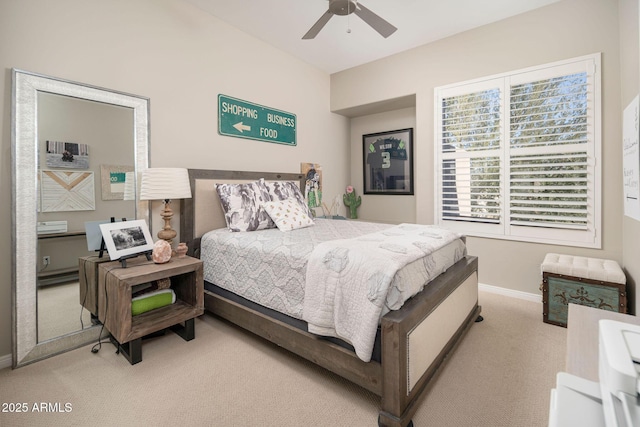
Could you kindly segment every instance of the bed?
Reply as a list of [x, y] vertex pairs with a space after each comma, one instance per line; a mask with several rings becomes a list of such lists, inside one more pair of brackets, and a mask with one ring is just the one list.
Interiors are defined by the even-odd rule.
[[[465, 253], [455, 263], [428, 283], [424, 289], [408, 300], [399, 309], [386, 312], [380, 321], [370, 362], [358, 356], [351, 345], [338, 339], [322, 337], [308, 332], [304, 321], [252, 301], [227, 290], [218, 288], [215, 283], [205, 283], [205, 309], [209, 313], [227, 320], [351, 381], [382, 397], [378, 420], [380, 426], [404, 427], [412, 424], [411, 418], [417, 409], [417, 403], [428, 387], [430, 381], [473, 323], [481, 319], [477, 296], [477, 258]], [[243, 183], [263, 178], [268, 181], [294, 181], [304, 189], [304, 177], [298, 173], [246, 172], [191, 169], [189, 173], [193, 197], [182, 201], [180, 219], [181, 240], [188, 242], [190, 255], [202, 258], [206, 265], [208, 254], [201, 251], [208, 246], [201, 240], [213, 230], [227, 228], [215, 187], [215, 183]], [[329, 227], [338, 227], [339, 220], [324, 220], [336, 222]], [[231, 233], [226, 231], [227, 235], [252, 234], [248, 233]]]

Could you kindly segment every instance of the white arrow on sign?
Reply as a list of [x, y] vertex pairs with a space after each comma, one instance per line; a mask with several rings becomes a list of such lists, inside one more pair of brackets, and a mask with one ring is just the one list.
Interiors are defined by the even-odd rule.
[[232, 126], [237, 130], [242, 133], [244, 130], [249, 131], [251, 130], [251, 126], [245, 125], [244, 126], [242, 122], [240, 122]]

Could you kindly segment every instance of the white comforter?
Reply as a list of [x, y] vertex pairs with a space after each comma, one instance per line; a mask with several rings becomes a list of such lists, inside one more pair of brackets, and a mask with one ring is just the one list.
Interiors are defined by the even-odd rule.
[[[426, 256], [461, 237], [455, 233], [431, 226], [415, 224], [402, 224], [391, 228], [352, 239], [337, 240], [321, 243], [313, 251], [308, 262], [306, 274], [306, 285], [302, 317], [308, 324], [309, 331], [319, 335], [338, 337], [352, 344], [358, 357], [366, 362], [370, 361], [378, 325], [392, 280], [398, 271], [406, 265]], [[440, 270], [429, 272], [429, 280], [444, 272]], [[400, 300], [405, 301], [413, 295], [404, 295]]]

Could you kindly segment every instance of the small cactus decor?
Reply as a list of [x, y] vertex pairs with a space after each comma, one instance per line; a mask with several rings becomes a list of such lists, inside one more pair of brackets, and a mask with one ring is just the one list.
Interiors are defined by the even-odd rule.
[[346, 187], [346, 192], [343, 196], [343, 201], [345, 206], [349, 207], [349, 219], [357, 219], [357, 209], [361, 204], [361, 197], [359, 196], [356, 197], [355, 189], [350, 185]]

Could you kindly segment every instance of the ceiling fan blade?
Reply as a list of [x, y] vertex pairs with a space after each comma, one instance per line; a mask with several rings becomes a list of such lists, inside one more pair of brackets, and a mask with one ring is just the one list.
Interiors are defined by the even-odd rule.
[[314, 39], [317, 35], [327, 23], [333, 15], [328, 9], [320, 18], [301, 39]]
[[354, 13], [385, 38], [387, 38], [397, 30], [397, 28], [358, 2], [358, 5]]

